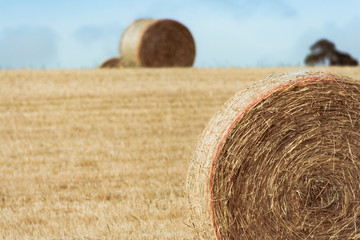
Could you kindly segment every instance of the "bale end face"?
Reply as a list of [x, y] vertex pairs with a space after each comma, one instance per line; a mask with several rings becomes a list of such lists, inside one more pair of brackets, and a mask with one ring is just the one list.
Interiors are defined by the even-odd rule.
[[187, 185], [191, 218], [198, 234], [206, 239], [355, 239], [360, 237], [360, 185], [360, 120], [360, 83], [345, 77], [319, 72], [300, 72], [300, 73], [272, 76], [233, 97], [211, 121], [204, 132], [194, 156], [189, 172]]

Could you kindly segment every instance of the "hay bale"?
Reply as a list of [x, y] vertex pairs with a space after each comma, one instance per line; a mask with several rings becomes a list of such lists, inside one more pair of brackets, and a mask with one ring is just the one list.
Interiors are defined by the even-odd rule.
[[195, 57], [195, 44], [192, 36], [189, 30], [183, 25], [177, 21], [166, 19], [139, 19], [127, 27], [123, 33], [120, 41], [119, 48], [120, 55], [123, 57], [123, 62], [125, 66], [150, 67], [172, 67], [176, 66], [183, 67], [188, 67], [193, 65]]
[[360, 87], [359, 82], [345, 77], [319, 72], [298, 72], [270, 77], [235, 95], [213, 118], [205, 130], [200, 140], [189, 169], [187, 184], [191, 221], [200, 239], [360, 239]]
[[119, 57], [113, 57], [111, 58], [110, 58], [106, 60], [100, 64], [99, 68], [120, 68], [122, 65], [122, 59]]

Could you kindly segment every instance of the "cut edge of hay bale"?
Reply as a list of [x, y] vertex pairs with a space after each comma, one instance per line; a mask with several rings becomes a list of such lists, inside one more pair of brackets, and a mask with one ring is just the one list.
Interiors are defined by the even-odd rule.
[[142, 19], [138, 19], [133, 22], [128, 26], [126, 27], [121, 36], [119, 46], [119, 54], [123, 57], [123, 64], [127, 67], [131, 67], [140, 66], [140, 61], [138, 53], [138, 49], [139, 49], [142, 37], [149, 25], [153, 24], [157, 20], [146, 18]]
[[[227, 141], [227, 136], [241, 118], [243, 114], [247, 112], [256, 106], [262, 101], [275, 93], [282, 91], [297, 84], [304, 86], [314, 81], [331, 81], [335, 83], [339, 81], [339, 85], [342, 82], [354, 84], [359, 87], [359, 82], [343, 77], [321, 72], [305, 71], [283, 74], [270, 76], [246, 89], [241, 91], [224, 104], [220, 111], [213, 117], [202, 134], [189, 167], [187, 179], [187, 189], [190, 221], [198, 238], [205, 239], [221, 239], [221, 233], [224, 228], [228, 228], [229, 226], [218, 225], [215, 215], [213, 194], [214, 176], [214, 170], [219, 152], [221, 153], [224, 142]], [[261, 238], [262, 236], [258, 232], [258, 237]], [[232, 213], [222, 213], [225, 214], [234, 214]], [[276, 237], [281, 238], [280, 234]], [[230, 236], [226, 235], [225, 239]]]

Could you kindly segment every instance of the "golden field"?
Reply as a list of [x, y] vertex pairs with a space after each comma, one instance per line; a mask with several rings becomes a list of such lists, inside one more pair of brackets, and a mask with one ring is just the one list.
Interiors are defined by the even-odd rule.
[[[228, 98], [252, 82], [273, 74], [298, 70], [303, 68], [252, 68], [206, 69], [177, 68], [173, 69], [65, 70], [0, 70], [0, 239], [194, 239], [187, 217], [185, 183], [188, 166], [199, 136], [211, 117]], [[347, 68], [322, 68], [319, 70], [346, 75], [360, 80], [360, 67]]]

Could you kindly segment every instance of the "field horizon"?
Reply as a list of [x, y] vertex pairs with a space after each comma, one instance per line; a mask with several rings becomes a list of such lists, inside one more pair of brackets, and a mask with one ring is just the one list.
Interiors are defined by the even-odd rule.
[[194, 239], [187, 213], [185, 185], [187, 170], [200, 135], [210, 119], [230, 97], [253, 82], [274, 74], [303, 70], [317, 70], [344, 75], [360, 81], [360, 67], [278, 67], [274, 68], [163, 68], [156, 69], [142, 68], [127, 69], [43, 70], [0, 70], [0, 238], [5, 239]]

